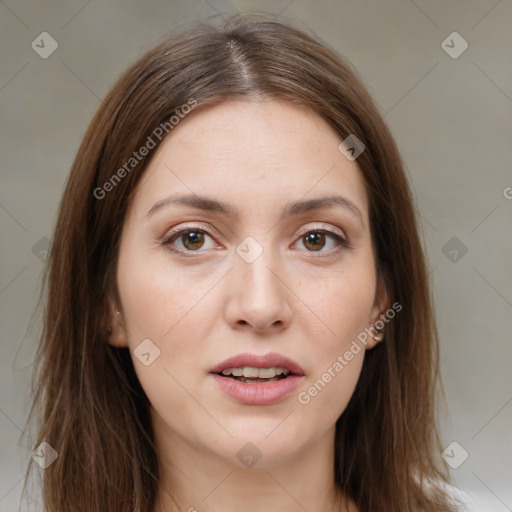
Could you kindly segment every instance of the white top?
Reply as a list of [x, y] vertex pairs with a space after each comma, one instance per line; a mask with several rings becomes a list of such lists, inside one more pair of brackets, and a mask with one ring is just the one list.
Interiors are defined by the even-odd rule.
[[463, 505], [461, 512], [503, 512], [504, 508], [502, 504], [497, 499], [492, 496], [483, 495], [473, 491], [463, 490], [453, 486], [446, 486], [448, 493], [455, 498], [459, 499]]

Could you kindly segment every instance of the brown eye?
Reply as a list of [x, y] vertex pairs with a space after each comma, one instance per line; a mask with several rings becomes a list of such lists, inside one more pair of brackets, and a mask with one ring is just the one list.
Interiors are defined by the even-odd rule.
[[346, 240], [338, 234], [329, 230], [317, 229], [315, 230], [311, 230], [303, 234], [299, 240], [305, 248], [307, 252], [316, 252], [321, 254], [334, 252], [343, 248], [347, 248], [349, 246]]
[[[211, 236], [205, 231], [201, 229], [191, 228], [183, 229], [168, 235], [161, 243], [176, 252], [183, 253], [204, 252], [204, 250], [213, 248], [215, 244]], [[207, 239], [211, 239], [210, 246], [208, 246]]]
[[181, 235], [181, 240], [185, 248], [189, 250], [196, 250], [201, 248], [204, 243], [204, 233], [197, 231], [189, 231]]
[[321, 249], [325, 246], [325, 241], [326, 237], [324, 233], [320, 232], [311, 232], [306, 234], [303, 238], [305, 247], [313, 251], [317, 251]]

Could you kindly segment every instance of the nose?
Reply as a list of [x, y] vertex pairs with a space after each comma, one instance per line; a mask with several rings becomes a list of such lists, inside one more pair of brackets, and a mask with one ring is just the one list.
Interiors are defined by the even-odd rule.
[[272, 257], [270, 248], [265, 248], [260, 256], [250, 264], [236, 254], [233, 268], [228, 275], [226, 285], [227, 294], [225, 312], [226, 320], [233, 329], [239, 330], [248, 329], [260, 334], [275, 333], [286, 329], [290, 324], [292, 313], [289, 300], [293, 294], [286, 285], [284, 273], [276, 258]]

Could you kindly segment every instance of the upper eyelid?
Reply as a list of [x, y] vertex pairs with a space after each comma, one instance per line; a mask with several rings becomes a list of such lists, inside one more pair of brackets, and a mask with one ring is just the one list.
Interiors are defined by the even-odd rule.
[[335, 226], [323, 224], [321, 226], [317, 226], [311, 227], [306, 226], [298, 230], [297, 233], [303, 234], [312, 231], [324, 231], [331, 232], [345, 239], [347, 238], [345, 231], [340, 228]]
[[[302, 233], [310, 231], [320, 230], [331, 231], [345, 238], [347, 237], [343, 229], [333, 225], [329, 225], [322, 222], [320, 226], [305, 226], [299, 229], [296, 233]], [[191, 225], [189, 226], [183, 226], [178, 229], [175, 229], [176, 226], [166, 231], [166, 233], [163, 238], [168, 238], [168, 237], [183, 231], [194, 230], [194, 229], [203, 231], [213, 236], [217, 236], [215, 234], [216, 230], [212, 230], [211, 228], [205, 228], [204, 226], [196, 225]]]
[[204, 232], [212, 237], [216, 236], [212, 230], [203, 227], [191, 225], [192, 226], [183, 226], [178, 229], [172, 228], [167, 231], [161, 239], [164, 243], [165, 241], [170, 239], [170, 238], [182, 233], [195, 230]]

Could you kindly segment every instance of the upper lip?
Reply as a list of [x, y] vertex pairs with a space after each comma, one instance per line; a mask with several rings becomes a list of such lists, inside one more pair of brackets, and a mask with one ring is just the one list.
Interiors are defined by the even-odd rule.
[[263, 355], [261, 355], [246, 353], [233, 356], [214, 366], [210, 371], [210, 373], [219, 373], [228, 368], [241, 368], [245, 367], [264, 368], [274, 367], [288, 369], [291, 374], [300, 375], [304, 375], [304, 372], [300, 365], [294, 361], [286, 357], [276, 353], [270, 353]]

